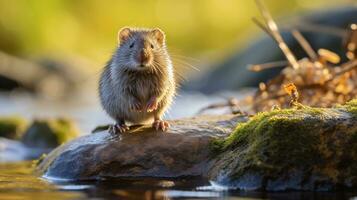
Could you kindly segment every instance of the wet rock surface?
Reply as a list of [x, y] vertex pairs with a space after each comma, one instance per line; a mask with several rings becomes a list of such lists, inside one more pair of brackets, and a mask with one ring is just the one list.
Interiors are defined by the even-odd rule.
[[344, 105], [333, 108], [314, 108], [305, 106], [259, 113], [248, 120], [246, 117], [231, 115], [207, 116], [171, 121], [172, 127], [168, 132], [157, 132], [148, 126], [138, 127], [118, 137], [110, 135], [107, 131], [103, 131], [76, 139], [55, 149], [37, 166], [37, 172], [44, 177], [52, 179], [91, 180], [131, 177], [139, 178], [144, 177], [171, 178], [194, 176], [206, 178], [215, 182], [215, 184], [226, 186], [234, 189], [274, 191], [300, 190], [319, 191], [328, 191], [344, 189], [350, 189], [357, 186], [357, 100], [353, 100]]
[[210, 148], [210, 142], [214, 139], [226, 136], [233, 131], [239, 121], [246, 121], [246, 117], [231, 115], [221, 115], [219, 116], [202, 116], [188, 119], [176, 120], [171, 121], [171, 128], [166, 132], [155, 131], [149, 126], [143, 126], [134, 129], [117, 137], [111, 135], [106, 131], [104, 131], [81, 137], [57, 148], [48, 155], [38, 167], [37, 171], [45, 177], [78, 180], [110, 178], [121, 177], [168, 177], [172, 178], [186, 176], [205, 176], [210, 165], [211, 161]]
[[237, 128], [229, 137], [215, 141], [214, 146], [216, 153], [216, 159], [209, 172], [209, 177], [221, 184], [238, 189], [249, 190], [283, 191], [292, 190], [327, 191], [356, 187], [357, 183], [357, 100], [352, 100], [345, 105], [334, 108], [318, 108], [304, 107], [260, 113], [245, 123], [240, 124]]

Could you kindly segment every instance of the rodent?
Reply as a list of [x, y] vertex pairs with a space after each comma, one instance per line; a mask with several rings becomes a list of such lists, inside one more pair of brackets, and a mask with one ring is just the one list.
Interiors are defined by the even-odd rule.
[[171, 104], [176, 92], [176, 86], [173, 65], [167, 50], [164, 32], [158, 28], [149, 29], [124, 27], [118, 33], [118, 46], [111, 59], [110, 59], [102, 72], [99, 83], [99, 95], [102, 106], [109, 116], [115, 120], [117, 123], [109, 128], [109, 132], [114, 133], [121, 133], [130, 129], [126, 122], [130, 122], [133, 124], [143, 124], [151, 121], [154, 128], [158, 130], [166, 131], [170, 126], [168, 122], [162, 119], [163, 114]]

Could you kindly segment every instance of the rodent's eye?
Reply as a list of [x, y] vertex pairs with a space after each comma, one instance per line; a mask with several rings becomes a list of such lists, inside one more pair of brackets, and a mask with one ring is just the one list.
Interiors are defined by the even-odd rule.
[[152, 43], [151, 45], [151, 49], [154, 49], [154, 45]]
[[132, 48], [134, 46], [134, 42], [130, 44], [129, 48]]

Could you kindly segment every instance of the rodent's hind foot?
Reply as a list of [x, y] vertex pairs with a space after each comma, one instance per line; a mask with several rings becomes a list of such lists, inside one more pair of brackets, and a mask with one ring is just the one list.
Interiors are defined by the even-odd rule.
[[152, 125], [152, 127], [156, 129], [157, 130], [167, 131], [169, 129], [170, 125], [167, 121], [161, 120], [155, 120]]
[[110, 125], [109, 130], [108, 128], [109, 133], [113, 135], [117, 135], [125, 132], [129, 130], [129, 127], [127, 125], [123, 124], [113, 124], [115, 125]]

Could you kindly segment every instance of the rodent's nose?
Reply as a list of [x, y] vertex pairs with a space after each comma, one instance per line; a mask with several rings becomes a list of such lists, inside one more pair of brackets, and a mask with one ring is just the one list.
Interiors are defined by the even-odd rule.
[[149, 58], [149, 55], [143, 50], [141, 50], [139, 55], [138, 58], [139, 63], [143, 64], [148, 62]]

